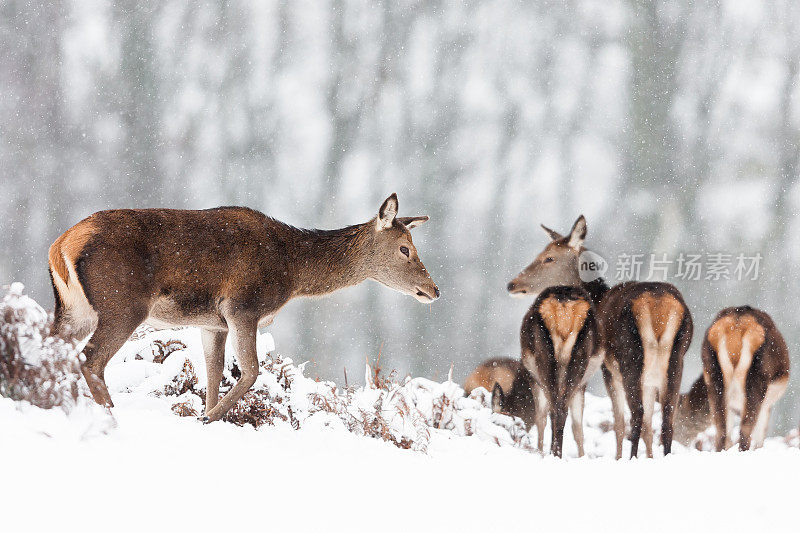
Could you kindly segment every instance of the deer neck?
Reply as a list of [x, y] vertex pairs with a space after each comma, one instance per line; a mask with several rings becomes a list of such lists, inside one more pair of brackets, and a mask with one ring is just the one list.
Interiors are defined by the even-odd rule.
[[610, 288], [603, 278], [599, 278], [587, 283], [582, 283], [583, 287], [589, 294], [595, 306], [599, 305], [605, 295]]
[[368, 278], [369, 248], [372, 227], [367, 223], [334, 230], [305, 230], [295, 229], [288, 247], [288, 266], [292, 282], [292, 296], [320, 296], [360, 283]]

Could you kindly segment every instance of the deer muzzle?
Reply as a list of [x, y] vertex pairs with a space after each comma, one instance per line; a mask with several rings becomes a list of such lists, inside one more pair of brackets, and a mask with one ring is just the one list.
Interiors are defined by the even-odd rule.
[[429, 287], [416, 287], [414, 297], [422, 303], [429, 303], [439, 298], [440, 294], [440, 290], [434, 283]]

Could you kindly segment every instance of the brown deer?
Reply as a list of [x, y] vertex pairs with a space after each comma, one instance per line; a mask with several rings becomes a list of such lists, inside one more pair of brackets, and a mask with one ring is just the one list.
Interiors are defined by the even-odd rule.
[[693, 383], [687, 393], [681, 393], [674, 423], [675, 431], [673, 439], [688, 447], [698, 436], [712, 425], [707, 390], [703, 375], [700, 375]]
[[740, 414], [741, 418], [739, 449], [743, 451], [762, 446], [767, 432], [772, 407], [785, 392], [789, 377], [789, 360], [788, 349], [782, 336], [768, 314], [748, 306], [726, 308], [719, 313], [707, 331], [702, 345], [703, 375], [707, 389], [711, 414], [716, 430], [716, 447], [718, 451], [731, 446], [732, 413]]
[[[398, 199], [394, 193], [383, 202], [376, 217], [367, 222], [335, 230], [308, 230], [295, 228], [245, 207], [224, 207], [198, 211], [158, 209], [112, 210], [95, 213], [62, 234], [49, 249], [49, 266], [56, 300], [54, 330], [61, 335], [83, 338], [91, 334], [84, 350], [83, 372], [95, 400], [101, 405], [114, 406], [104, 380], [104, 367], [138, 326], [144, 322], [156, 327], [200, 326], [208, 373], [205, 421], [217, 421], [254, 385], [258, 372], [256, 337], [258, 328], [270, 324], [280, 309], [294, 297], [319, 296], [372, 279], [427, 304], [440, 295], [418, 255], [408, 230], [428, 220], [427, 216], [397, 217]], [[220, 400], [219, 390], [224, 364], [224, 345], [230, 333], [242, 377]]]
[[656, 396], [661, 401], [663, 415], [661, 439], [665, 455], [671, 451], [675, 410], [678, 401], [684, 356], [691, 341], [693, 329], [691, 315], [679, 291], [671, 284], [656, 282], [624, 282], [610, 289], [600, 277], [587, 282], [581, 279], [581, 256], [587, 229], [584, 217], [580, 215], [567, 237], [542, 226], [552, 239], [533, 262], [507, 285], [511, 295], [536, 294], [553, 285], [581, 286], [590, 294], [595, 304], [599, 335], [599, 353], [603, 360], [602, 374], [613, 404], [617, 445], [617, 458], [621, 457], [625, 427], [623, 402], [627, 400], [631, 413], [631, 457], [637, 456], [639, 439], [643, 437], [648, 457], [652, 457], [652, 417]]
[[524, 421], [527, 429], [533, 426], [535, 412], [534, 399], [530, 374], [522, 365], [519, 360], [508, 358], [494, 358], [483, 362], [466, 378], [464, 386], [465, 394], [469, 395], [474, 389], [480, 387], [492, 392], [492, 412], [502, 413], [517, 417]]
[[547, 287], [537, 298], [523, 319], [520, 334], [523, 364], [533, 377], [536, 400], [536, 424], [538, 431], [539, 450], [543, 449], [543, 436], [546, 414], [549, 409], [552, 433], [551, 453], [557, 457], [562, 457], [564, 427], [568, 411], [571, 415], [573, 434], [577, 444], [579, 457], [584, 455], [583, 423], [583, 413], [585, 390], [588, 379], [600, 367], [601, 359], [596, 352], [597, 330], [594, 313], [594, 307], [589, 294], [583, 288], [567, 286]]

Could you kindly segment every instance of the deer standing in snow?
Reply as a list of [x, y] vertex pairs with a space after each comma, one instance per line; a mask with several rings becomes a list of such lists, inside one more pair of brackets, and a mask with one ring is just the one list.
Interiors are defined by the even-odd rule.
[[[245, 207], [224, 207], [199, 211], [158, 209], [116, 210], [102, 211], [88, 217], [61, 235], [49, 249], [49, 267], [55, 294], [55, 333], [82, 339], [91, 334], [84, 350], [83, 372], [95, 400], [101, 405], [114, 406], [103, 377], [105, 366], [138, 326], [144, 322], [155, 327], [200, 326], [208, 376], [205, 421], [217, 421], [252, 387], [258, 375], [256, 337], [258, 328], [270, 324], [280, 309], [294, 297], [319, 296], [372, 279], [427, 304], [438, 298], [439, 292], [416, 252], [409, 230], [428, 220], [427, 216], [397, 217], [398, 199], [394, 193], [383, 202], [377, 216], [368, 222], [335, 230], [308, 230], [295, 228]], [[220, 400], [219, 391], [224, 364], [224, 349], [227, 336], [231, 334], [242, 377]]]
[[711, 417], [716, 427], [716, 447], [718, 451], [731, 446], [732, 412], [741, 415], [739, 449], [746, 450], [762, 446], [765, 438], [772, 407], [785, 392], [789, 377], [789, 356], [785, 341], [768, 314], [748, 306], [726, 308], [719, 313], [707, 331], [702, 346], [703, 375], [708, 394]]
[[543, 226], [551, 240], [533, 262], [508, 284], [508, 291], [515, 296], [540, 293], [548, 287], [558, 285], [582, 287], [590, 294], [596, 307], [596, 317], [600, 339], [599, 350], [604, 381], [612, 401], [617, 448], [617, 458], [621, 457], [625, 426], [623, 405], [626, 399], [631, 412], [631, 457], [637, 456], [640, 437], [644, 440], [648, 457], [652, 457], [652, 417], [656, 397], [660, 401], [663, 413], [661, 439], [665, 455], [671, 452], [675, 411], [678, 401], [684, 356], [691, 341], [693, 330], [691, 315], [679, 291], [672, 284], [657, 282], [624, 282], [609, 289], [601, 277], [585, 283], [580, 276], [581, 260], [587, 228], [584, 216], [579, 216], [569, 235], [564, 236]]
[[519, 360], [508, 358], [495, 358], [482, 362], [467, 378], [464, 384], [465, 394], [469, 395], [474, 389], [481, 387], [492, 392], [492, 408], [493, 412], [506, 414], [520, 418], [525, 422], [526, 428], [530, 428], [534, 422], [535, 407], [530, 374], [522, 365]]
[[587, 381], [600, 365], [600, 358], [596, 353], [597, 327], [594, 314], [594, 306], [588, 293], [583, 288], [567, 286], [552, 286], [542, 291], [523, 319], [520, 336], [522, 351], [522, 363], [531, 374], [535, 383], [536, 409], [535, 422], [537, 427], [539, 449], [542, 450], [546, 414], [549, 409], [552, 433], [551, 454], [562, 457], [563, 433], [568, 410], [571, 416], [573, 435], [577, 444], [579, 457], [584, 455], [583, 423], [584, 399]]

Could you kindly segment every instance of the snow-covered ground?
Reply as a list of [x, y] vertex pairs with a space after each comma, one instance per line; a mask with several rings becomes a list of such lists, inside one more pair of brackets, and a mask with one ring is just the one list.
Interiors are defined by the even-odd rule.
[[[799, 531], [795, 503], [800, 472], [800, 450], [774, 437], [759, 451], [714, 453], [679, 449], [667, 458], [614, 461], [607, 398], [588, 397], [585, 423], [588, 457], [579, 459], [567, 426], [565, 461], [537, 454], [511, 418], [490, 413], [484, 397], [463, 398], [458, 384], [415, 378], [344, 390], [302, 376], [303, 368], [277, 356], [269, 334], [258, 338], [263, 370], [256, 387], [276, 406], [270, 422], [259, 427], [222, 422], [203, 426], [194, 416], [178, 416], [172, 406], [201, 409], [205, 375], [197, 330], [152, 332], [128, 343], [111, 361], [106, 374], [115, 404], [111, 416], [87, 400], [66, 413], [58, 408], [46, 410], [0, 397], [0, 449], [3, 461], [0, 497], [3, 531], [141, 531], [237, 529], [267, 531], [507, 531]], [[165, 343], [175, 340], [184, 344], [160, 362]], [[187, 359], [196, 373], [196, 382], [186, 379]]]

